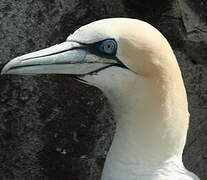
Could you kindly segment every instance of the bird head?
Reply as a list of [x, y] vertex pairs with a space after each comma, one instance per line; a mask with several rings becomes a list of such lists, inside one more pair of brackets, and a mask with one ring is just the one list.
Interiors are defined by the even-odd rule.
[[10, 61], [2, 70], [2, 74], [19, 74], [23, 75], [36, 74], [68, 74], [79, 79], [86, 81], [90, 84], [94, 84], [94, 79], [95, 75], [97, 84], [97, 78], [103, 76], [107, 76], [109, 81], [111, 75], [117, 73], [124, 76], [127, 74], [125, 73], [144, 76], [161, 76], [164, 74], [169, 74], [169, 67], [175, 64], [174, 59], [174, 55], [169, 44], [159, 31], [147, 23], [139, 20], [123, 18], [111, 18], [97, 21], [94, 22], [81, 27], [68, 37], [66, 41], [60, 44], [41, 50], [18, 57]]

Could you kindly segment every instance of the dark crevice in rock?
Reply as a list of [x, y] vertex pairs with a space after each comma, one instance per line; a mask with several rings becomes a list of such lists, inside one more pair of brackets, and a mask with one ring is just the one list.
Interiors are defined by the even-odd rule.
[[161, 15], [170, 10], [172, 5], [173, 1], [169, 0], [157, 0], [159, 1], [143, 0], [136, 1], [132, 0], [123, 0], [124, 6], [125, 4], [126, 11], [129, 16], [134, 18], [138, 18], [142, 20], [146, 21], [152, 24], [157, 24], [155, 23], [159, 22]]

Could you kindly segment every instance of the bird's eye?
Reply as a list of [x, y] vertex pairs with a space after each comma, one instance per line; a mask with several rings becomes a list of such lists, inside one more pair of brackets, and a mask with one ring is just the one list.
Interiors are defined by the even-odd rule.
[[100, 48], [100, 51], [108, 55], [115, 55], [117, 48], [117, 44], [115, 40], [109, 39], [110, 40], [106, 40], [102, 42], [99, 48]]

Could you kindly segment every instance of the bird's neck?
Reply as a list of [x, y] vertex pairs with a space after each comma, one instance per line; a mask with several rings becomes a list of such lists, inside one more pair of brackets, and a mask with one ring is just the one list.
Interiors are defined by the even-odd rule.
[[159, 80], [149, 80], [138, 80], [138, 82], [134, 81], [133, 85], [120, 93], [112, 94], [108, 94], [109, 101], [111, 102], [114, 112], [115, 118], [117, 125], [116, 132], [111, 147], [107, 156], [103, 173], [102, 180], [110, 180], [110, 176], [112, 176], [114, 180], [121, 180], [121, 177], [129, 179], [137, 179], [134, 177], [145, 176], [145, 174], [148, 180], [155, 172], [165, 170], [169, 168], [167, 167], [183, 168], [182, 159], [182, 154], [185, 143], [188, 124], [188, 113], [186, 95], [182, 80], [176, 82], [171, 82], [159, 79]]

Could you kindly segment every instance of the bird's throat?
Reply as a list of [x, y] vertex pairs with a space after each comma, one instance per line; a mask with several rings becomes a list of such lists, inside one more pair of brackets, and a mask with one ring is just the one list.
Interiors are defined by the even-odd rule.
[[[159, 83], [149, 84], [154, 86], [154, 88], [151, 87], [147, 88], [146, 81], [142, 81], [138, 83], [134, 82], [133, 86], [128, 91], [122, 90], [124, 91], [114, 94], [110, 94], [111, 91], [106, 93], [107, 96], [113, 107], [115, 119], [117, 123], [116, 132], [110, 149], [107, 156], [102, 177], [102, 180], [110, 180], [110, 177], [117, 178], [112, 180], [133, 179], [139, 176], [150, 176], [154, 173], [156, 173], [162, 169], [167, 169], [168, 165], [183, 168], [182, 159], [182, 154], [185, 143], [186, 136], [188, 125], [188, 116], [185, 92], [184, 88], [178, 89], [184, 92], [174, 93], [173, 88], [177, 88], [176, 84], [168, 86], [168, 84]], [[154, 92], [150, 92], [151, 88]]]

